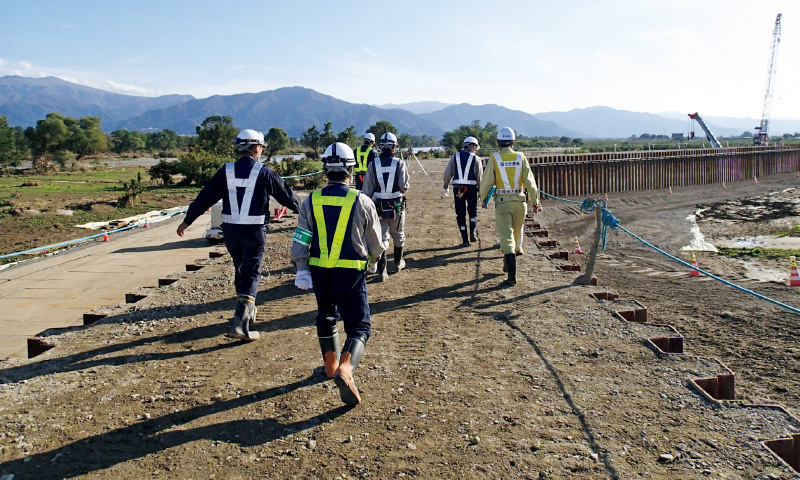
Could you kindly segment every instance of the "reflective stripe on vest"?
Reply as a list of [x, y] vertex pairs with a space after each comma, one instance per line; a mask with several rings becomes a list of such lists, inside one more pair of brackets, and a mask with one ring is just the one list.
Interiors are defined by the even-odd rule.
[[[349, 268], [361, 270], [366, 270], [367, 260], [359, 260], [339, 259], [351, 213], [359, 191], [351, 188], [344, 197], [322, 195], [321, 189], [312, 193], [312, 202], [318, 238], [320, 257], [309, 257], [309, 265], [325, 268]], [[330, 253], [328, 249], [328, 243], [326, 225], [322, 206], [334, 206], [341, 207], [333, 236]]]
[[[376, 176], [379, 182], [380, 190], [373, 193], [373, 198], [386, 200], [391, 199], [402, 198], [402, 192], [399, 191], [395, 192], [392, 191], [395, 184], [395, 177], [398, 164], [398, 160], [393, 157], [389, 166], [384, 167], [379, 159], [377, 159], [373, 162], [375, 169]], [[388, 173], [388, 179], [384, 182], [384, 173]]]
[[[244, 224], [259, 225], [265, 223], [265, 215], [253, 216], [249, 215], [251, 203], [257, 179], [263, 164], [256, 163], [253, 165], [248, 178], [235, 178], [234, 163], [226, 163], [225, 170], [228, 192], [229, 202], [231, 210], [230, 214], [222, 214], [222, 222], [230, 224]], [[241, 206], [238, 204], [237, 193], [237, 188], [245, 188]]]
[[[523, 192], [520, 184], [520, 180], [522, 168], [522, 155], [520, 152], [516, 152], [516, 158], [512, 161], [504, 161], [502, 158], [500, 153], [493, 153], [496, 165], [495, 172], [499, 174], [503, 184], [501, 188], [495, 190], [495, 194], [518, 194]], [[507, 167], [513, 167], [514, 171], [513, 184], [509, 182], [507, 171]]]
[[461, 157], [461, 153], [457, 152], [455, 155], [455, 160], [457, 177], [451, 182], [455, 185], [477, 185], [477, 180], [470, 180], [469, 177], [474, 159], [477, 157], [472, 152], [468, 158], [466, 166], [462, 169]]
[[365, 145], [361, 145], [356, 151], [356, 164], [354, 172], [366, 172], [367, 168], [367, 162], [369, 155], [370, 150], [371, 152], [371, 147], [367, 147], [366, 151], [362, 151]]

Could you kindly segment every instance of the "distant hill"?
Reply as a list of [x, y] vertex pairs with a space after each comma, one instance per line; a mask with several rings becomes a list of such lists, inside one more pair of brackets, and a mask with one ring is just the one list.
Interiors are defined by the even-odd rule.
[[6, 117], [10, 125], [27, 127], [35, 125], [37, 121], [54, 111], [64, 115], [76, 118], [84, 116], [96, 116], [102, 118], [104, 130], [111, 124], [154, 109], [167, 107], [193, 99], [191, 95], [169, 95], [157, 97], [147, 97], [119, 94], [71, 83], [54, 77], [32, 78], [16, 76], [0, 76], [0, 114]]
[[420, 115], [438, 125], [445, 131], [453, 130], [459, 126], [472, 123], [476, 119], [483, 125], [488, 121], [499, 126], [511, 126], [517, 133], [528, 136], [567, 136], [574, 137], [579, 136], [578, 131], [553, 122], [544, 120], [528, 113], [492, 104], [484, 105], [474, 105], [463, 103], [464, 104], [453, 105], [431, 113]]
[[409, 111], [416, 114], [422, 114], [429, 113], [454, 105], [449, 103], [444, 103], [436, 101], [421, 101], [419, 102], [414, 102], [402, 104], [392, 104], [392, 103], [381, 105], [375, 105], [378, 107], [384, 109], [393, 109], [395, 108]]
[[352, 124], [360, 134], [379, 120], [387, 120], [397, 127], [399, 131], [415, 135], [429, 134], [439, 136], [444, 132], [438, 125], [410, 112], [399, 109], [385, 110], [371, 105], [349, 103], [304, 87], [286, 87], [270, 91], [224, 96], [217, 96], [189, 101], [163, 109], [154, 110], [115, 124], [114, 128], [145, 131], [169, 128], [181, 134], [195, 134], [195, 127], [210, 115], [231, 115], [237, 127], [258, 129], [265, 131], [274, 126], [282, 128], [291, 136], [299, 136], [312, 125], [322, 128], [325, 122], [331, 121], [333, 130], [339, 132]]

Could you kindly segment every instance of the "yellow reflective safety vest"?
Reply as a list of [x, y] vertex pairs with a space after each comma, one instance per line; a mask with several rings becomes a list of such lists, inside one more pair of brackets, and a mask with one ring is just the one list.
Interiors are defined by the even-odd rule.
[[372, 148], [363, 144], [356, 149], [356, 164], [354, 168], [354, 173], [366, 172], [367, 168], [367, 161], [369, 157], [369, 154]]
[[[345, 238], [349, 221], [359, 191], [351, 187], [345, 196], [323, 195], [321, 190], [313, 191], [311, 200], [315, 219], [317, 242], [319, 249], [319, 257], [310, 256], [308, 265], [326, 268], [347, 268], [365, 270], [367, 265], [367, 260], [344, 259], [340, 258], [344, 242], [350, 240]], [[328, 234], [323, 210], [323, 206], [332, 206], [340, 208], [330, 249], [328, 247]]]
[[523, 187], [521, 181], [523, 154], [519, 152], [501, 153], [497, 152], [492, 155], [495, 161], [495, 183], [497, 187], [495, 191], [495, 195], [517, 195], [523, 193]]

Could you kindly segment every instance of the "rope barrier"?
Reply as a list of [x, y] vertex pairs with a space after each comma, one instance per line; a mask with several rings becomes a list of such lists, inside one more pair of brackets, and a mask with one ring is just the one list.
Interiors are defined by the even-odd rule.
[[315, 175], [319, 174], [323, 172], [323, 170], [322, 170], [314, 172], [305, 174], [290, 176], [283, 176], [280, 178], [286, 179], [297, 178]]
[[[610, 211], [606, 206], [602, 206], [602, 234], [603, 249], [605, 252], [607, 228], [616, 229], [620, 229], [646, 246], [687, 267], [724, 284], [786, 309], [796, 314], [800, 314], [800, 309], [780, 302], [716, 276], [690, 264], [678, 258], [651, 244], [620, 225], [619, 221]], [[582, 209], [589, 208], [587, 212], [593, 211], [597, 206], [597, 202], [587, 198], [582, 202], [577, 202], [569, 200], [559, 199], [572, 203], [582, 203]], [[552, 198], [559, 198], [541, 191], [539, 192]]]

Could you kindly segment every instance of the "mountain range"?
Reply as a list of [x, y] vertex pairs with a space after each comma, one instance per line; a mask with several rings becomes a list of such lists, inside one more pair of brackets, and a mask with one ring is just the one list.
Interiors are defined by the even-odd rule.
[[[447, 104], [433, 101], [396, 104], [374, 105], [351, 103], [300, 86], [279, 88], [269, 91], [231, 95], [217, 95], [201, 99], [188, 95], [169, 95], [157, 97], [144, 97], [114, 93], [65, 81], [54, 77], [35, 78], [5, 76], [0, 78], [0, 112], [12, 126], [32, 126], [52, 111], [76, 118], [89, 115], [101, 117], [103, 129], [110, 132], [119, 129], [142, 131], [156, 131], [170, 129], [184, 135], [192, 135], [203, 120], [212, 115], [231, 115], [237, 127], [259, 129], [265, 131], [274, 126], [281, 127], [291, 136], [298, 137], [312, 124], [320, 128], [330, 120], [334, 131], [341, 131], [352, 125], [361, 133], [379, 120], [389, 121], [401, 131], [413, 135], [432, 135], [438, 138], [445, 132], [474, 121], [512, 127], [520, 134], [528, 136], [560, 136], [588, 138], [625, 138], [646, 133], [664, 135], [679, 133], [686, 135], [691, 127], [687, 115], [675, 112], [649, 113], [627, 111], [600, 106], [572, 110], [565, 112], [545, 112], [533, 114], [496, 105]], [[739, 136], [745, 131], [754, 131], [758, 119], [703, 116], [716, 136]], [[772, 119], [769, 130], [773, 136], [800, 131], [800, 120]]]

